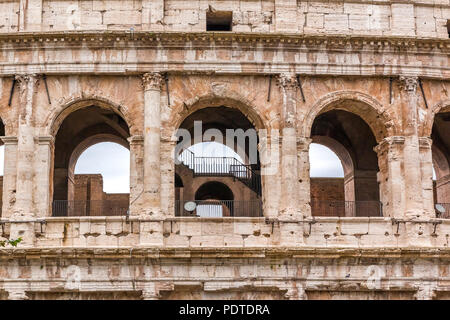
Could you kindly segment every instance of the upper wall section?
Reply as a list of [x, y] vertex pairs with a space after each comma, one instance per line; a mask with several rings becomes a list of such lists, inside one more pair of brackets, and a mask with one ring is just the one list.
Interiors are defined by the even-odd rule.
[[196, 0], [44, 0], [0, 0], [0, 33], [23, 31], [107, 30], [123, 30], [176, 31], [199, 32], [206, 31], [206, 14], [207, 10], [220, 11], [233, 11], [232, 24], [232, 32], [271, 32], [317, 34], [384, 35], [449, 38], [447, 24], [450, 19], [450, 0], [351, 0], [342, 1], [316, 0], [307, 1], [295, 0], [224, 0], [218, 1]]

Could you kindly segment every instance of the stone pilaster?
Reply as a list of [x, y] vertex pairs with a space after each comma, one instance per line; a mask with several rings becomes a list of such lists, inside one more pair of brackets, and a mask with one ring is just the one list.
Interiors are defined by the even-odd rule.
[[404, 192], [405, 187], [402, 167], [403, 157], [403, 149], [405, 138], [398, 136], [384, 138], [374, 149], [378, 156], [379, 168], [378, 177], [377, 177], [380, 189], [380, 200], [383, 206], [383, 215], [389, 217], [404, 218], [405, 197]]
[[14, 210], [14, 217], [17, 219], [21, 217], [32, 217], [36, 214], [33, 209], [33, 180], [34, 170], [33, 165], [35, 157], [34, 125], [33, 102], [34, 91], [36, 90], [39, 79], [36, 75], [21, 75], [16, 77], [19, 90], [19, 114], [17, 160], [16, 204]]
[[263, 208], [264, 216], [274, 218], [278, 216], [279, 203], [281, 195], [280, 163], [280, 148], [279, 130], [271, 130], [269, 137], [266, 130], [261, 130], [258, 132], [259, 138], [258, 149], [260, 158], [261, 168], [261, 176]]
[[154, 283], [146, 283], [144, 288], [142, 288], [141, 293], [142, 291], [141, 296], [143, 300], [159, 300], [160, 298], [160, 294], [156, 284]]
[[288, 300], [307, 300], [307, 296], [305, 292], [305, 290], [302, 284], [298, 281], [292, 281], [292, 285], [291, 286], [287, 288], [285, 296]]
[[297, 139], [295, 126], [296, 114], [296, 103], [297, 81], [294, 75], [282, 74], [277, 79], [277, 84], [281, 87], [283, 99], [282, 114], [282, 123], [281, 162], [281, 192], [280, 215], [286, 217], [298, 219], [300, 214], [299, 207], [299, 191], [300, 187], [298, 181], [297, 158]]
[[17, 147], [18, 141], [17, 137], [13, 136], [3, 136], [1, 138], [4, 144], [4, 167], [2, 199], [2, 211], [1, 218], [9, 218], [12, 214], [15, 205], [16, 199], [16, 192], [17, 170]]
[[174, 156], [175, 152], [175, 148], [177, 141], [169, 138], [162, 138], [161, 141], [161, 158], [165, 160], [161, 164], [161, 203], [162, 213], [166, 215], [175, 216], [175, 188], [174, 184], [175, 166]]
[[421, 163], [420, 170], [422, 186], [422, 190], [423, 216], [429, 218], [435, 218], [434, 205], [433, 182], [433, 171], [432, 148], [432, 139], [425, 137], [419, 137], [420, 159]]
[[403, 153], [405, 188], [405, 215], [410, 218], [415, 217], [420, 217], [422, 214], [422, 187], [420, 165], [420, 156], [417, 119], [418, 109], [418, 98], [417, 93], [418, 77], [400, 77], [400, 86], [402, 89], [402, 102], [404, 145]]
[[147, 73], [142, 76], [142, 80], [144, 91], [144, 176], [143, 180], [144, 190], [144, 211], [141, 213], [146, 216], [157, 216], [161, 214], [161, 170], [160, 166], [161, 148], [160, 146], [161, 132], [160, 128], [161, 124], [160, 112], [161, 114], [161, 88], [163, 81], [163, 77], [158, 73]]
[[54, 151], [54, 140], [53, 136], [42, 136], [34, 138], [37, 144], [37, 148], [35, 162], [35, 169], [34, 184], [40, 187], [35, 190], [36, 194], [35, 201], [36, 216], [39, 217], [52, 216], [51, 207], [51, 184], [50, 177], [53, 149]]
[[303, 217], [311, 217], [312, 215], [310, 203], [311, 199], [310, 190], [310, 173], [309, 154], [309, 150], [312, 139], [304, 137], [300, 137], [297, 139], [298, 175], [299, 183], [300, 187], [298, 193], [299, 191], [299, 197], [300, 207]]
[[12, 290], [8, 291], [8, 300], [28, 300], [28, 296], [27, 296], [25, 291], [23, 290]]
[[424, 284], [424, 285], [418, 288], [414, 296], [416, 300], [432, 300], [435, 298], [436, 294], [436, 287], [434, 284], [428, 285]]
[[130, 147], [130, 198], [129, 215], [138, 215], [143, 212], [143, 179], [144, 175], [143, 170], [143, 146], [144, 140], [143, 136], [137, 135], [128, 138], [129, 143]]

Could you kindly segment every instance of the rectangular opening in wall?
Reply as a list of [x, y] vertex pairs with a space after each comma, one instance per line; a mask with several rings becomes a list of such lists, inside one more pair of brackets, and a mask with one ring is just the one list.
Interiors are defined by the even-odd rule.
[[215, 12], [208, 11], [206, 14], [206, 31], [232, 31], [232, 11], [213, 11]]
[[449, 39], [450, 37], [450, 20], [447, 20], [447, 28]]

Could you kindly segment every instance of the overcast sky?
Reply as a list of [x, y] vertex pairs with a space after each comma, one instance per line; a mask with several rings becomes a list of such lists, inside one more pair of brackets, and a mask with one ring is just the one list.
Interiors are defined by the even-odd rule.
[[90, 174], [101, 173], [103, 177], [103, 188], [106, 193], [129, 193], [129, 186], [130, 158], [128, 149], [116, 143], [104, 142], [91, 146], [82, 153], [77, 162], [75, 169], [75, 174]]
[[[75, 174], [88, 173], [100, 173], [103, 175], [104, 187], [104, 191], [110, 193], [125, 193], [129, 192], [129, 150], [115, 143], [99, 143], [87, 149], [80, 157], [76, 165], [75, 170]], [[326, 147], [316, 144], [312, 144], [310, 150], [311, 177], [343, 177], [343, 171], [340, 161], [334, 153]], [[198, 144], [188, 148], [198, 156], [235, 156], [239, 161], [243, 162], [241, 158], [232, 150], [226, 146], [215, 142], [207, 142], [209, 143]]]

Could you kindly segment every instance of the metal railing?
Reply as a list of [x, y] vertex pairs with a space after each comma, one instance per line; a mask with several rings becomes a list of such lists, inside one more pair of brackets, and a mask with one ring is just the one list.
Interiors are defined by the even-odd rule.
[[[175, 200], [175, 216], [221, 217], [263, 217], [262, 206], [262, 201], [258, 200], [245, 201], [223, 200], [201, 200], [185, 201]], [[190, 211], [186, 210], [185, 205], [189, 202], [194, 202], [196, 205], [194, 210]]]
[[245, 184], [257, 194], [261, 196], [261, 179], [260, 174], [252, 170], [250, 165], [245, 165], [238, 160], [232, 157], [198, 157], [191, 151], [184, 148], [178, 158], [180, 162], [193, 171], [195, 176], [231, 176], [239, 180]]
[[435, 206], [436, 218], [450, 219], [450, 203], [435, 203]]
[[311, 211], [313, 216], [322, 216], [345, 217], [350, 217], [354, 216], [367, 217], [373, 216], [374, 217], [383, 216], [382, 209], [382, 203], [379, 201], [356, 201], [316, 200], [311, 200]]
[[52, 206], [52, 215], [55, 216], [117, 216], [126, 215], [129, 207], [129, 201], [111, 200], [92, 200], [88, 201], [82, 200], [54, 200]]

